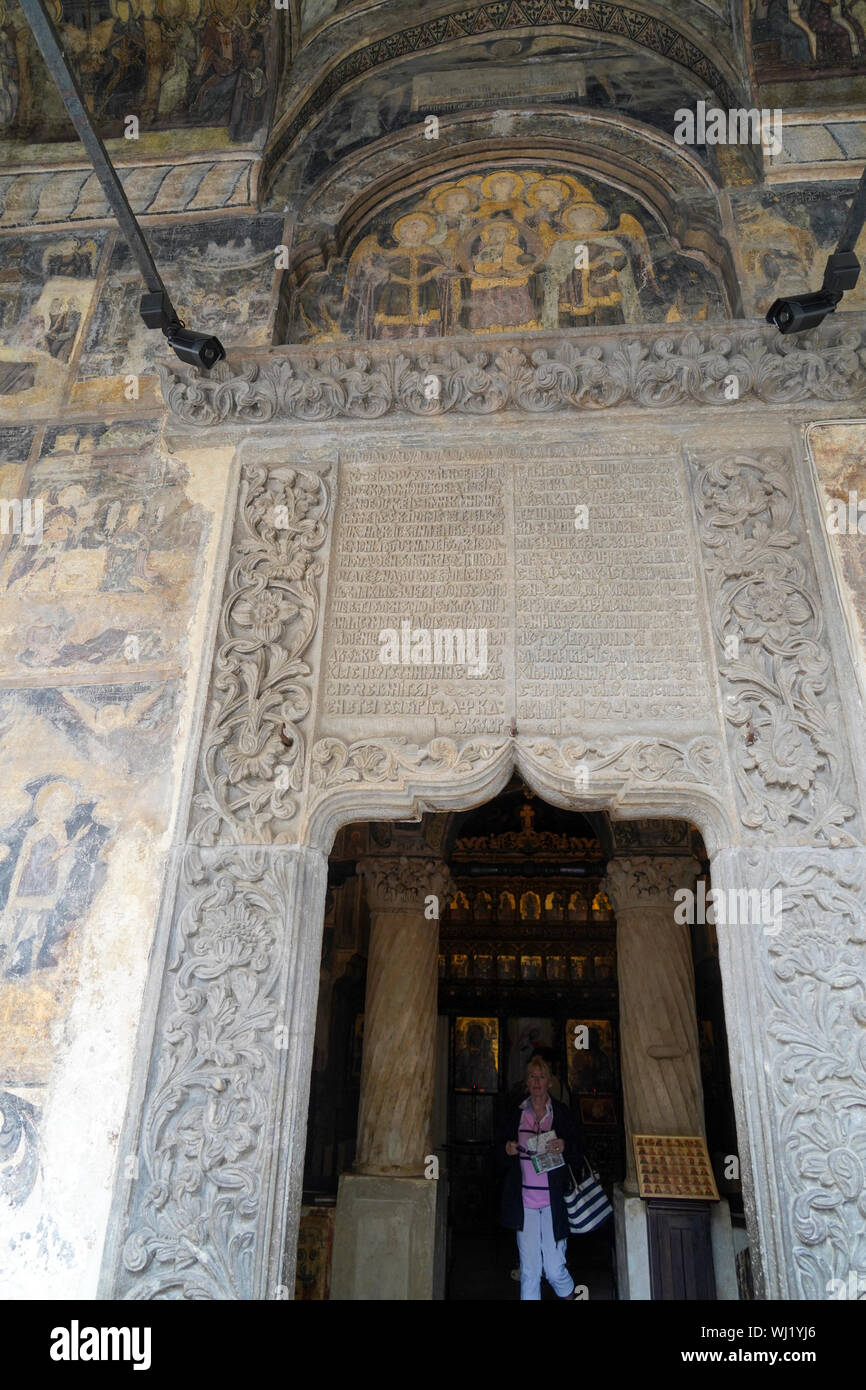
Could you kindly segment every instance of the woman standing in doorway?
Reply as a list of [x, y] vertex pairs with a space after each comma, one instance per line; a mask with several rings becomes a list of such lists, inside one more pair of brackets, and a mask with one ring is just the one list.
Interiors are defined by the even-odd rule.
[[[542, 1271], [559, 1299], [575, 1300], [575, 1286], [564, 1261], [569, 1230], [565, 1196], [571, 1184], [568, 1164], [579, 1173], [583, 1163], [582, 1149], [569, 1109], [548, 1095], [552, 1074], [548, 1063], [536, 1055], [529, 1061], [526, 1072], [527, 1098], [507, 1114], [496, 1138], [497, 1163], [504, 1175], [501, 1211], [502, 1225], [516, 1231], [520, 1258], [521, 1300], [540, 1300]], [[532, 1161], [541, 1154], [564, 1160], [563, 1164], [545, 1171], [543, 1166]]]

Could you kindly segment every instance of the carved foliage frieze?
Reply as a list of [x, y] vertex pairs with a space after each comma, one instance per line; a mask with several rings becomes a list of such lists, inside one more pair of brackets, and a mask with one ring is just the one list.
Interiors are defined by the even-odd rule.
[[841, 706], [826, 635], [822, 600], [796, 508], [790, 465], [779, 451], [728, 455], [693, 461], [695, 498], [729, 735], [729, 745], [742, 825], [750, 832], [794, 843], [853, 845], [859, 820], [850, 773], [850, 757], [843, 731]]
[[859, 323], [824, 330], [795, 339], [750, 326], [682, 332], [635, 331], [633, 335], [587, 333], [494, 338], [483, 349], [460, 340], [397, 351], [385, 344], [350, 350], [283, 349], [263, 359], [218, 364], [209, 375], [192, 368], [185, 374], [163, 365], [159, 368], [164, 401], [177, 421], [197, 427], [287, 419], [314, 423], [342, 418], [373, 419], [394, 413], [433, 418], [448, 414], [482, 416], [505, 410], [541, 415], [554, 411], [598, 411], [629, 403], [657, 410], [693, 403], [737, 409], [742, 402], [790, 403], [812, 399], [834, 401], [857, 399], [866, 390], [866, 334]]
[[320, 611], [321, 552], [326, 540], [331, 491], [326, 476], [301, 469], [246, 466], [212, 677], [212, 703], [200, 761], [191, 838], [204, 845], [227, 839], [237, 842], [277, 843], [292, 838], [289, 827], [297, 814], [304, 773], [306, 744], [304, 724], [311, 702], [310, 667], [305, 657], [316, 634]]

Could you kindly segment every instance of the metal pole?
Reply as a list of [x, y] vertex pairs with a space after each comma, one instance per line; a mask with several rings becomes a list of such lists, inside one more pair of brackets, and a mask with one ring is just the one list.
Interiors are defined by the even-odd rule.
[[163, 295], [166, 313], [171, 321], [179, 321], [142, 231], [131, 208], [119, 177], [100, 137], [93, 125], [77, 81], [69, 67], [55, 31], [42, 0], [19, 0], [50, 73], [58, 89], [70, 118], [87, 152], [108, 201], [136, 260], [149, 291]]

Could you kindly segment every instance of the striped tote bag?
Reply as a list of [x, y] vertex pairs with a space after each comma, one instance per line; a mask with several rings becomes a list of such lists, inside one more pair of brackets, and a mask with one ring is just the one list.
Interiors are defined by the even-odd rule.
[[569, 1165], [569, 1171], [573, 1185], [570, 1191], [565, 1194], [565, 1201], [568, 1217], [569, 1230], [573, 1233], [586, 1234], [598, 1228], [612, 1213], [612, 1206], [601, 1185], [598, 1175], [585, 1159], [580, 1184]]

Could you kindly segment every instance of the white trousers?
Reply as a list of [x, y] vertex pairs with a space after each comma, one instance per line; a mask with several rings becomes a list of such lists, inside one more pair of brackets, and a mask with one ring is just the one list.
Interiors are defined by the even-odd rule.
[[567, 1297], [575, 1288], [574, 1282], [567, 1270], [565, 1259], [567, 1243], [566, 1239], [556, 1242], [554, 1238], [551, 1207], [537, 1209], [524, 1208], [523, 1230], [516, 1232], [520, 1261], [521, 1300], [540, 1300], [542, 1271], [556, 1294], [562, 1298]]

